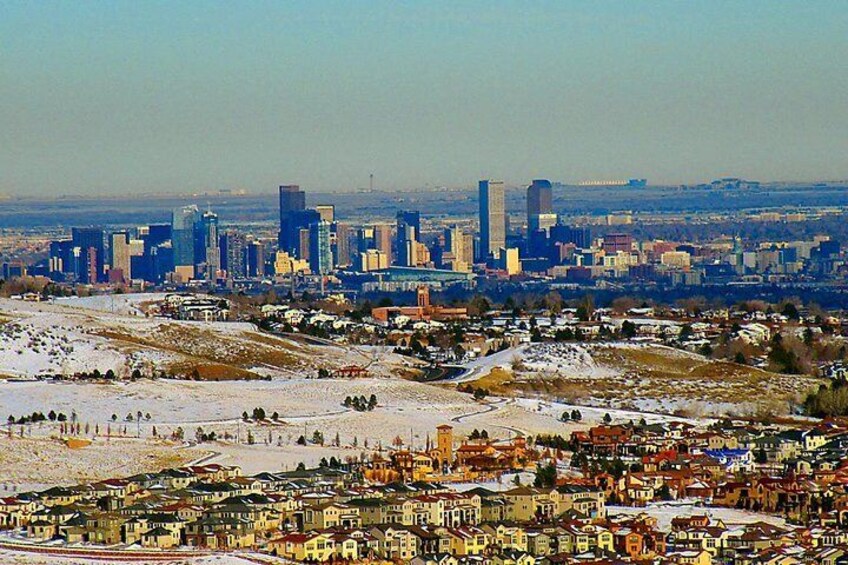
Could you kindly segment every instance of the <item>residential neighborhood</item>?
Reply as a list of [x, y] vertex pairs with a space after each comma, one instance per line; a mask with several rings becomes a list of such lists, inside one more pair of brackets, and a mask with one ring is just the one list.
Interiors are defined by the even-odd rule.
[[458, 439], [449, 424], [438, 426], [433, 443], [420, 452], [398, 445], [361, 462], [333, 462], [318, 468], [244, 475], [238, 466], [199, 464], [74, 486], [19, 493], [0, 499], [0, 525], [5, 531], [0, 541], [36, 547], [99, 547], [117, 551], [248, 551], [298, 562], [361, 562], [377, 560], [422, 564], [488, 563], [529, 565], [634, 563], [708, 565], [843, 563], [848, 557], [848, 427], [831, 421], [803, 430], [717, 422], [705, 430], [681, 420], [662, 424], [606, 423], [573, 433], [570, 438], [546, 436], [493, 441], [483, 431]]

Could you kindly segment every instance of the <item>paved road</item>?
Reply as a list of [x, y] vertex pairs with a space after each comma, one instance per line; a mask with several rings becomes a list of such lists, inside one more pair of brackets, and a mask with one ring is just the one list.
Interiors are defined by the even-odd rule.
[[[490, 402], [486, 403], [486, 408], [469, 413], [457, 416], [451, 419], [451, 421], [459, 423], [467, 419], [496, 411], [507, 405], [512, 405], [515, 403], [515, 399], [509, 399], [503, 398]], [[510, 426], [497, 424], [492, 424], [493, 427], [507, 430], [514, 434], [517, 437], [525, 437], [530, 434], [524, 430]]]
[[451, 421], [459, 423], [466, 419], [476, 416], [492, 412], [499, 409], [501, 407], [499, 405], [507, 402], [506, 399], [501, 399], [497, 401], [485, 403], [486, 407], [484, 409], [464, 414], [451, 418]]

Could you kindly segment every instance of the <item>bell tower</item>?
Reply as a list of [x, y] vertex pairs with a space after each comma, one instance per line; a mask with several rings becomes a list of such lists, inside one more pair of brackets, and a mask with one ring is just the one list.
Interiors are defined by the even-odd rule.
[[453, 428], [449, 425], [444, 424], [437, 427], [437, 449], [439, 453], [440, 465], [452, 465], [453, 461]]

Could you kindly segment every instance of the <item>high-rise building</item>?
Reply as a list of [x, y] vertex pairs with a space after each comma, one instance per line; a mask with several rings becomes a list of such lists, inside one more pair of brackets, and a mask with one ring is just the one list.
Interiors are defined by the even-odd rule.
[[68, 239], [66, 240], [52, 241], [49, 246], [48, 269], [52, 277], [56, 280], [64, 280], [64, 275], [75, 273], [74, 248], [73, 240]]
[[481, 180], [478, 185], [479, 199], [479, 214], [481, 239], [480, 252], [480, 260], [484, 261], [490, 256], [497, 257], [501, 248], [506, 245], [505, 189], [503, 181]]
[[292, 275], [307, 270], [309, 266], [308, 262], [294, 258], [284, 251], [277, 251], [275, 255], [274, 266], [274, 271], [275, 275]]
[[279, 196], [281, 219], [282, 220], [284, 214], [305, 209], [305, 192], [297, 185], [279, 185]]
[[419, 267], [425, 267], [432, 268], [432, 264], [430, 250], [424, 243], [414, 241], [409, 243], [409, 251], [411, 252], [412, 262], [410, 266]]
[[326, 205], [316, 205], [315, 209], [318, 213], [321, 220], [326, 221], [331, 223], [335, 222], [335, 209], [334, 205], [324, 204]]
[[534, 179], [527, 189], [527, 211], [528, 225], [529, 229], [539, 229], [538, 225], [534, 226], [532, 225], [537, 222], [538, 215], [548, 215], [553, 213], [552, 202], [552, 186], [550, 181], [543, 179]]
[[72, 228], [72, 240], [74, 247], [80, 249], [76, 256], [78, 260], [76, 274], [78, 281], [85, 283], [92, 284], [102, 280], [104, 272], [104, 263], [105, 255], [103, 230], [98, 228]]
[[331, 223], [323, 220], [309, 226], [309, 262], [311, 271], [315, 274], [325, 274], [331, 272], [333, 267], [333, 259], [330, 238]]
[[418, 211], [401, 210], [397, 212], [396, 217], [398, 228], [402, 225], [406, 226], [410, 226], [414, 228], [414, 233], [417, 240], [420, 239], [420, 212]]
[[[166, 279], [167, 274], [175, 270], [173, 249], [172, 242], [168, 241], [145, 250], [148, 258], [143, 268], [147, 269], [147, 279], [156, 282], [161, 282]], [[133, 269], [138, 273], [139, 269]]]
[[393, 261], [392, 246], [392, 227], [388, 224], [381, 224], [375, 226], [373, 229], [373, 248], [378, 250], [384, 253], [390, 265]]
[[298, 238], [299, 244], [295, 256], [299, 259], [309, 261], [310, 259], [310, 231], [308, 227], [303, 227], [298, 230]]
[[465, 272], [470, 270], [473, 259], [473, 239], [469, 234], [465, 234], [459, 226], [454, 226], [444, 230], [444, 250], [442, 263], [448, 264], [452, 270]]
[[128, 279], [134, 278], [132, 271], [132, 259], [143, 256], [145, 251], [145, 243], [142, 239], [138, 238], [134, 238], [130, 237], [129, 244], [130, 272], [128, 275]]
[[551, 228], [557, 224], [558, 220], [557, 214], [551, 213], [546, 214], [536, 214], [529, 218], [528, 228], [528, 232], [542, 230], [547, 233]]
[[129, 233], [125, 231], [112, 233], [110, 237], [110, 248], [111, 252], [110, 271], [110, 280], [128, 281], [132, 279], [131, 272], [131, 263], [130, 240]]
[[221, 270], [221, 254], [219, 245], [218, 226], [218, 215], [210, 211], [203, 213], [197, 226], [195, 239], [198, 248], [202, 250], [201, 260], [195, 264], [202, 264], [206, 280], [215, 280], [219, 271]]
[[576, 247], [585, 249], [591, 247], [591, 230], [587, 227], [573, 227], [565, 225], [555, 225], [550, 228], [550, 241], [552, 245], [558, 243], [573, 243]]
[[130, 258], [130, 275], [132, 279], [140, 279], [152, 282], [162, 282], [165, 274], [173, 271], [172, 224], [152, 224], [138, 228], [138, 240], [130, 240], [131, 253]]
[[614, 254], [620, 252], [631, 253], [633, 245], [633, 240], [631, 234], [621, 233], [610, 233], [603, 236], [603, 249], [606, 254]]
[[357, 267], [360, 272], [366, 272], [387, 269], [389, 266], [388, 258], [384, 252], [376, 249], [368, 249], [367, 251], [359, 253]]
[[140, 234], [141, 239], [145, 242], [145, 249], [147, 250], [151, 247], [160, 245], [172, 239], [172, 224], [152, 224], [146, 227], [145, 233]]
[[[112, 258], [109, 264], [109, 282], [116, 283], [127, 283], [146, 274], [146, 268], [143, 262], [144, 252], [144, 240], [134, 238], [130, 236], [129, 232], [115, 232], [109, 236], [109, 247], [111, 251]], [[140, 276], [136, 277], [136, 270]], [[135, 263], [136, 269], [132, 268]]]
[[245, 255], [246, 261], [246, 268], [248, 277], [252, 277], [256, 278], [265, 276], [265, 248], [262, 242], [257, 240], [253, 240], [248, 243]]
[[358, 229], [356, 239], [357, 239], [356, 248], [357, 253], [362, 253], [374, 248], [375, 231], [374, 227], [364, 226]]
[[294, 214], [305, 210], [305, 192], [301, 190], [298, 185], [281, 185], [279, 188], [279, 209], [280, 215], [279, 248], [290, 252], [295, 248], [297, 244], [296, 238], [298, 229], [290, 225], [293, 213]]
[[459, 246], [462, 250], [462, 256], [467, 266], [466, 270], [470, 270], [473, 261], [475, 249], [475, 238], [473, 234], [463, 233], [461, 240], [462, 244]]
[[462, 238], [463, 234], [462, 229], [458, 226], [452, 226], [454, 227], [444, 229], [445, 250], [453, 255], [454, 259], [460, 261], [464, 261], [462, 243]]
[[351, 241], [353, 234], [353, 230], [351, 225], [337, 222], [334, 224], [335, 232], [335, 248], [334, 255], [337, 266], [349, 266], [352, 264]]
[[553, 213], [552, 202], [552, 186], [549, 180], [542, 179], [536, 179], [528, 186], [527, 193], [527, 228], [528, 234], [538, 230], [545, 230], [546, 232], [557, 223], [557, 215]]
[[397, 222], [397, 234], [396, 238], [397, 260], [398, 264], [405, 266], [414, 266], [416, 263], [416, 244], [420, 239], [420, 212], [416, 211], [402, 211], [397, 212], [396, 218]]
[[238, 278], [244, 278], [248, 275], [245, 266], [247, 239], [243, 234], [236, 231], [230, 230], [220, 236], [219, 248], [221, 259], [221, 270], [225, 271], [227, 278], [231, 279]]
[[547, 256], [549, 251], [549, 241], [547, 232], [543, 229], [536, 229], [529, 232], [526, 243], [526, 256], [535, 258]]
[[80, 248], [81, 250], [80, 256], [82, 260], [83, 269], [82, 282], [89, 283], [93, 283], [99, 281], [99, 263], [97, 259], [97, 251], [95, 247], [89, 247], [85, 248]]
[[397, 235], [397, 261], [400, 266], [415, 266], [415, 253], [417, 242], [415, 235], [415, 230], [413, 226], [407, 225], [399, 225]]
[[370, 250], [377, 250], [381, 252], [386, 260], [391, 264], [392, 252], [392, 234], [393, 226], [389, 224], [379, 224], [375, 226], [363, 226], [357, 230], [355, 248], [356, 252], [355, 257], [350, 257], [357, 260], [357, 265], [361, 265], [361, 263], [359, 255]]
[[509, 275], [516, 275], [521, 273], [521, 262], [519, 256], [519, 252], [518, 248], [502, 248], [498, 255], [498, 268], [504, 271]]
[[172, 226], [171, 235], [175, 270], [179, 270], [181, 276], [191, 278], [195, 276], [194, 268], [195, 264], [195, 228], [201, 215], [196, 204], [174, 209], [172, 215]]
[[299, 259], [307, 259], [308, 251], [308, 247], [303, 247], [303, 242], [307, 240], [308, 236], [301, 235], [304, 231], [308, 232], [309, 226], [314, 223], [321, 221], [320, 213], [314, 209], [304, 209], [289, 213], [285, 227], [287, 233], [284, 238], [284, 244], [281, 244], [280, 249]]

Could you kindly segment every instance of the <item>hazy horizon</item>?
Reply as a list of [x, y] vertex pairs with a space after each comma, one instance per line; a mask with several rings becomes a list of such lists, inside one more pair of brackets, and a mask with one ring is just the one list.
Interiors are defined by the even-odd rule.
[[[127, 200], [142, 199], [152, 197], [164, 199], [170, 198], [181, 200], [196, 198], [211, 198], [268, 197], [276, 199], [278, 194], [278, 185], [249, 189], [242, 187], [231, 187], [200, 189], [167, 189], [128, 193], [110, 192], [84, 194], [79, 192], [22, 194], [0, 194], [0, 201], [53, 200], [96, 199]], [[418, 187], [374, 187], [373, 193], [392, 195], [423, 193], [444, 194], [469, 192], [477, 194], [479, 178], [472, 182], [461, 185], [426, 185]], [[776, 186], [793, 187], [800, 191], [814, 192], [824, 185], [834, 188], [843, 188], [848, 186], [848, 178], [844, 179], [816, 179], [780, 180], [744, 179], [758, 182], [763, 187]], [[582, 185], [575, 183], [561, 182], [557, 179], [546, 179], [554, 182], [555, 197], [568, 197], [557, 192], [562, 186], [566, 190], [573, 189], [587, 191], [611, 188], [636, 193], [643, 191], [645, 187], [633, 187], [625, 185]], [[341, 187], [336, 190], [319, 190], [306, 185], [300, 185], [310, 199], [321, 196], [336, 194], [350, 196], [370, 193], [367, 187]], [[647, 189], [666, 189], [674, 191], [681, 186], [695, 187], [699, 185], [709, 185], [713, 178], [675, 184], [648, 183]], [[503, 181], [507, 192], [518, 192], [523, 199], [531, 178], [524, 182]], [[297, 184], [297, 182], [285, 182], [280, 184]]]
[[11, 196], [108, 195], [245, 189], [254, 194], [273, 190], [279, 184], [296, 183], [315, 193], [368, 187], [368, 173], [375, 174], [375, 187], [386, 190], [430, 186], [473, 186], [478, 178], [494, 177], [515, 185], [540, 177], [567, 182], [647, 177], [651, 184], [699, 183], [726, 175], [768, 181], [848, 179], [848, 10], [842, 2], [629, 2], [450, 3], [310, 2], [230, 4], [189, 1], [99, 4], [47, 2], [0, 5], [0, 194]]

